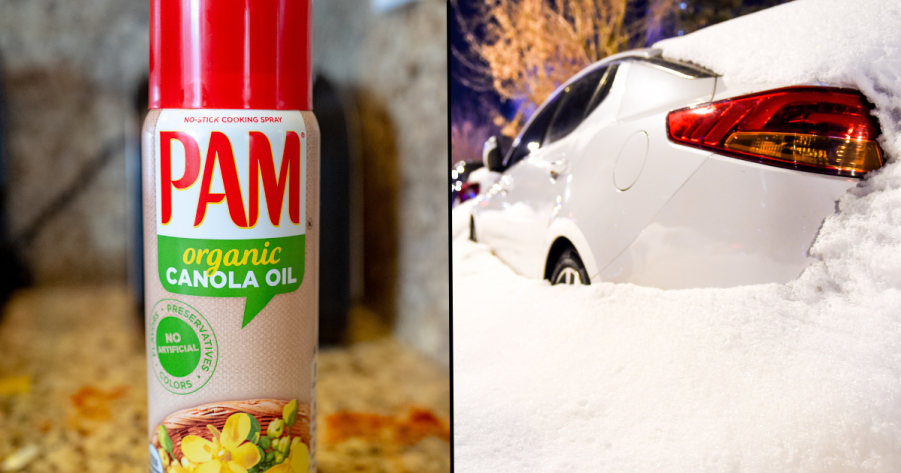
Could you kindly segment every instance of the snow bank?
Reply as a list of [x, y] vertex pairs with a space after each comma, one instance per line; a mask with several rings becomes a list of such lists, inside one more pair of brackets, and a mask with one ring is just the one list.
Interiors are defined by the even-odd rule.
[[516, 275], [482, 246], [457, 237], [453, 254], [455, 455], [458, 471], [511, 472], [531, 471], [676, 472], [778, 472], [901, 471], [901, 168], [897, 162], [901, 152], [901, 4], [885, 1], [801, 0], [657, 44], [667, 56], [692, 61], [737, 80], [818, 82], [860, 88], [876, 106], [889, 163], [840, 200], [838, 214], [827, 219], [811, 252], [821, 260], [791, 284], [669, 291], [626, 285], [602, 284], [585, 287], [555, 287]]
[[452, 210], [451, 229], [451, 239], [454, 240], [464, 234], [468, 237], [470, 222], [470, 215], [475, 203], [475, 199], [471, 199], [458, 205]]
[[626, 472], [716, 472], [899, 471], [901, 463], [901, 293], [891, 290], [861, 304], [836, 290], [805, 298], [786, 287], [774, 285], [671, 291], [605, 283], [588, 287], [556, 287], [516, 275], [482, 245], [461, 239], [454, 242], [454, 379], [456, 467], [464, 472], [579, 471]]

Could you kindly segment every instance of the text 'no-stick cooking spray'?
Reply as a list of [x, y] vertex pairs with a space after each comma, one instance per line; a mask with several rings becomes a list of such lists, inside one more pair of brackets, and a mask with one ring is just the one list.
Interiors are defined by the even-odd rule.
[[319, 130], [312, 110], [310, 30], [311, 0], [150, 0], [150, 110], [142, 134], [146, 322], [151, 469], [155, 473], [212, 472], [307, 473], [315, 470], [315, 380], [318, 324]]

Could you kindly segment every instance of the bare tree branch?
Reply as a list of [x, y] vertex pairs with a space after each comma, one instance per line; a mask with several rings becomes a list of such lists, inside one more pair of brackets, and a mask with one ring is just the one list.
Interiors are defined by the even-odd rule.
[[[523, 109], [542, 103], [558, 86], [579, 71], [592, 63], [636, 45], [644, 45], [649, 27], [658, 28], [667, 17], [676, 11], [678, 0], [652, 0], [645, 15], [630, 15], [630, 8], [634, 9], [636, 0], [488, 0], [475, 7], [475, 11], [468, 19], [461, 13], [456, 0], [450, 0], [464, 38], [475, 58], [470, 58], [456, 50], [453, 54], [475, 74], [484, 74], [486, 80], [481, 85], [489, 84], [503, 98], [520, 101], [523, 105], [514, 122], [521, 122]], [[640, 19], [626, 20], [633, 16]]]

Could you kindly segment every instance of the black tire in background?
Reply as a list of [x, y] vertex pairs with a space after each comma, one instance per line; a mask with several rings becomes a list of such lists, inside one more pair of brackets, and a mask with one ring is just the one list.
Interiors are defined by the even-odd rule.
[[574, 248], [567, 248], [559, 255], [550, 279], [552, 285], [563, 284], [568, 284], [573, 285], [575, 284], [590, 285], [590, 280], [583, 264], [577, 252]]

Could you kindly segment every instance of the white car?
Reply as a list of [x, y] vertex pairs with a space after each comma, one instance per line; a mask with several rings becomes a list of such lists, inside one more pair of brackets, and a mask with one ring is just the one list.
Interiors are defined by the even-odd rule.
[[508, 151], [486, 158], [489, 170], [503, 173], [497, 182], [476, 199], [470, 223], [471, 238], [489, 245], [494, 253], [519, 273], [557, 283], [624, 282], [667, 289], [728, 286], [787, 281], [796, 278], [813, 259], [807, 253], [824, 219], [835, 212], [835, 202], [867, 172], [883, 166], [883, 153], [875, 141], [880, 131], [871, 106], [858, 91], [819, 84], [733, 84], [704, 69], [663, 58], [659, 49], [645, 49], [613, 56], [590, 66], [559, 88], [534, 114]]

